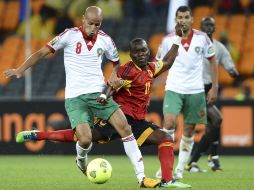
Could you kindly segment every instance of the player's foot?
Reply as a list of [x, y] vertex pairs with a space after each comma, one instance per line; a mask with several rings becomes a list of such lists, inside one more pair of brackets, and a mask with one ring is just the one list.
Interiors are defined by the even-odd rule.
[[155, 175], [155, 176], [157, 179], [161, 179], [162, 175], [161, 170], [161, 168], [159, 168]]
[[142, 182], [140, 184], [140, 188], [153, 188], [160, 187], [161, 183], [161, 180], [157, 179], [153, 179], [145, 177], [144, 177]]
[[194, 162], [193, 162], [189, 165], [185, 166], [185, 170], [191, 172], [198, 173], [198, 172], [202, 173], [206, 173], [208, 171], [201, 168]]
[[175, 180], [172, 180], [166, 183], [163, 179], [161, 183], [161, 188], [191, 188], [191, 185], [187, 184], [185, 184], [174, 179]]
[[83, 174], [88, 175], [86, 174], [87, 166], [87, 156], [83, 157], [76, 157], [76, 164], [77, 166]]
[[18, 133], [16, 137], [16, 142], [19, 143], [29, 142], [38, 140], [37, 136], [37, 132], [39, 131], [33, 130], [31, 131], [23, 131]]
[[211, 167], [212, 172], [213, 171], [222, 171], [222, 169], [220, 165], [219, 159], [217, 158], [212, 158], [209, 154], [208, 159], [208, 166]]
[[182, 179], [183, 177], [183, 170], [177, 169], [176, 168], [174, 175], [174, 179], [179, 180], [177, 179]]

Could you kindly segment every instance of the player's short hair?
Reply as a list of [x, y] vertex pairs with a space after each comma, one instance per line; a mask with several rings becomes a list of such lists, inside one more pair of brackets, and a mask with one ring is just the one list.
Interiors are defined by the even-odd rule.
[[143, 42], [146, 43], [146, 41], [142, 38], [134, 38], [134, 39], [130, 41], [129, 46], [130, 51], [131, 49], [134, 44]]
[[207, 21], [211, 21], [210, 20], [215, 24], [215, 19], [214, 18], [210, 16], [205, 16], [207, 17], [203, 17], [201, 21], [201, 24]]
[[188, 11], [192, 17], [192, 12], [190, 8], [187, 6], [182, 6], [178, 7], [178, 8], [176, 12], [176, 18], [178, 13], [179, 12], [187, 12]]

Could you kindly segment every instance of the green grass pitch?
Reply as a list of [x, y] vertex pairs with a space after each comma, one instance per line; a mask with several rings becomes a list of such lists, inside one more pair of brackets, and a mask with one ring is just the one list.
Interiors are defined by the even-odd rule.
[[[112, 178], [107, 183], [99, 185], [91, 183], [76, 167], [74, 156], [57, 156], [36, 155], [32, 156], [0, 156], [0, 190], [25, 190], [27, 189], [34, 190], [95, 190], [99, 189], [106, 190], [128, 190], [139, 189], [136, 180], [133, 169], [127, 157], [123, 156], [90, 156], [89, 159], [100, 157], [107, 159], [111, 164], [113, 168]], [[190, 173], [186, 172], [183, 181], [192, 185], [192, 189], [199, 190], [249, 190], [254, 189], [254, 160], [253, 156], [221, 156], [221, 161], [224, 171], [216, 173], [208, 170], [208, 173]], [[146, 174], [149, 177], [154, 177], [155, 172], [159, 166], [159, 162], [156, 156], [146, 156], [145, 154], [144, 158]], [[203, 157], [200, 161], [200, 166], [206, 169], [209, 169], [206, 162], [206, 157]]]

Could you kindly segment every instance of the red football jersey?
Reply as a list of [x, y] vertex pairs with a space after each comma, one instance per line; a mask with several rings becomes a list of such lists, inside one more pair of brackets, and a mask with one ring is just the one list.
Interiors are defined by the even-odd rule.
[[146, 70], [142, 70], [136, 65], [131, 61], [123, 65], [119, 66], [117, 74], [119, 78], [121, 78], [125, 80], [123, 87], [119, 89], [116, 93], [113, 94], [113, 98], [121, 107], [124, 113], [130, 116], [135, 119], [140, 120], [145, 119], [145, 115], [147, 111], [147, 107], [150, 99], [150, 89], [153, 81], [153, 77], [160, 71], [163, 66], [163, 61], [155, 62], [148, 62]]

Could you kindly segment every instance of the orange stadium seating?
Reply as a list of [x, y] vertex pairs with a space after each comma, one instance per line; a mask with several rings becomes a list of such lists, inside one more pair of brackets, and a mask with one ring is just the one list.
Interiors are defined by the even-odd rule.
[[14, 0], [16, 1], [11, 1], [7, 3], [5, 8], [3, 24], [2, 27], [3, 29], [8, 31], [13, 30], [17, 27], [19, 19], [19, 11], [20, 5], [18, 0]]
[[152, 56], [155, 56], [157, 52], [159, 46], [162, 40], [165, 35], [164, 33], [156, 33], [152, 35], [149, 39], [148, 43]]
[[199, 29], [200, 27], [200, 23], [202, 18], [206, 16], [211, 16], [213, 12], [212, 11], [211, 7], [209, 6], [199, 6], [195, 8], [194, 7], [193, 14], [194, 21], [193, 26], [194, 28]]
[[4, 16], [5, 14], [6, 7], [6, 3], [4, 1], [0, 1], [0, 29], [2, 29]]
[[221, 85], [225, 85], [228, 86], [232, 84], [234, 79], [227, 73], [222, 66], [219, 66], [218, 68], [219, 78], [219, 82]]
[[[2, 54], [0, 58], [0, 73], [1, 73], [5, 70], [9, 68], [13, 67], [16, 61], [16, 58], [19, 52], [19, 48], [21, 44], [22, 43], [20, 38], [16, 36], [10, 36], [12, 37], [8, 37], [4, 42], [2, 48]], [[0, 84], [6, 84], [9, 80], [1, 76], [0, 79]]]
[[222, 32], [225, 32], [227, 27], [228, 21], [228, 19], [229, 21], [228, 16], [224, 15], [216, 15], [215, 18], [216, 25], [216, 29], [214, 34], [214, 38], [218, 40]]
[[31, 2], [31, 6], [34, 14], [39, 14], [41, 7], [44, 5], [45, 1], [46, 0], [32, 0]]

